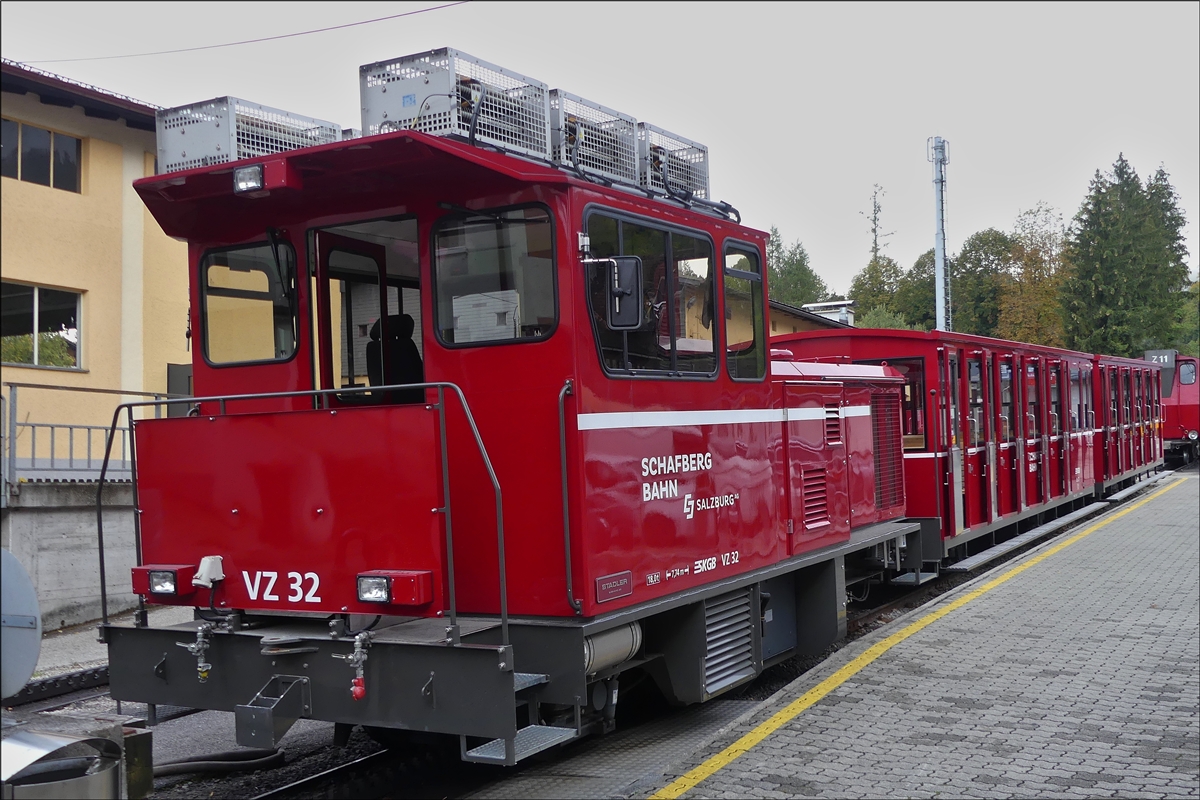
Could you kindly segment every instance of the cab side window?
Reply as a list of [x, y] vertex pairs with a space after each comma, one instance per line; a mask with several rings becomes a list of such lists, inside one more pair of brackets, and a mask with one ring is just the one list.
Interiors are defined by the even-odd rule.
[[761, 380], [766, 374], [766, 344], [763, 307], [763, 284], [758, 253], [748, 248], [734, 246], [726, 248], [724, 260], [724, 305], [726, 340], [726, 360], [728, 375], [735, 380]]
[[712, 376], [716, 371], [713, 249], [708, 239], [593, 212], [586, 220], [593, 259], [599, 260], [619, 256], [636, 256], [642, 260], [642, 324], [635, 330], [610, 330], [606, 317], [607, 272], [598, 264], [590, 264], [588, 272], [590, 306], [602, 365], [609, 374], [633, 374], [654, 373], [681, 376]]

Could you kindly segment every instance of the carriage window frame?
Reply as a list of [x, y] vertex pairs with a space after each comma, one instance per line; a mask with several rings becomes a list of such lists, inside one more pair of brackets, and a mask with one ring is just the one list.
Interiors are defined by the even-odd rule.
[[[858, 365], [889, 366], [904, 374], [904, 385], [901, 392], [901, 432], [903, 452], [938, 452], [929, 428], [931, 405], [928, 401], [927, 386], [927, 357], [922, 355], [883, 359], [856, 359], [852, 363]], [[916, 380], [910, 380], [910, 376], [916, 376]]]
[[[276, 243], [280, 267], [289, 274], [284, 278], [292, 327], [293, 341], [290, 353], [284, 357], [239, 361], [215, 361], [210, 357], [209, 350], [211, 320], [208, 311], [209, 284], [208, 269], [211, 265], [210, 258], [220, 254], [271, 247], [271, 242], [266, 240], [233, 246], [207, 249], [198, 261], [200, 295], [201, 353], [207, 366], [217, 369], [232, 368], [259, 365], [290, 363], [301, 352], [298, 311], [299, 281], [298, 261], [295, 249], [290, 241], [282, 238]], [[286, 286], [290, 280], [290, 288]]]
[[[533, 202], [464, 211], [456, 210], [448, 212], [434, 221], [429, 233], [430, 287], [432, 306], [432, 325], [435, 338], [439, 345], [448, 349], [459, 349], [529, 344], [545, 341], [552, 337], [559, 327], [561, 316], [558, 275], [558, 242], [557, 219], [551, 208], [545, 203]], [[553, 320], [544, 333], [533, 336], [463, 342], [448, 342], [443, 336], [440, 315], [441, 293], [438, 253], [438, 237], [444, 228], [456, 221], [487, 218], [525, 209], [536, 209], [545, 212], [550, 233], [550, 264], [551, 290], [553, 301]]]
[[[752, 244], [732, 239], [726, 239], [722, 253], [721, 275], [722, 319], [729, 321], [731, 312], [729, 305], [729, 292], [727, 278], [732, 277], [748, 281], [758, 286], [754, 290], [759, 303], [758, 308], [759, 319], [753, 323], [754, 331], [753, 346], [761, 352], [760, 374], [753, 377], [739, 377], [733, 373], [734, 359], [730, 357], [728, 336], [729, 324], [723, 324], [721, 334], [724, 345], [726, 373], [731, 380], [742, 383], [762, 383], [766, 378], [769, 370], [768, 335], [766, 331], [767, 303], [763, 273], [764, 260], [758, 247]], [[726, 267], [731, 254], [739, 254], [753, 257], [757, 264], [758, 272], [749, 272]], [[751, 309], [754, 309], [754, 298], [751, 299]]]
[[[715, 382], [721, 372], [723, 359], [720, 352], [724, 338], [724, 326], [720, 324], [720, 313], [712, 313], [713, 365], [711, 371], [703, 372], [679, 369], [680, 362], [675, 344], [681, 337], [672, 329], [671, 357], [672, 367], [668, 369], [630, 368], [613, 369], [605, 360], [600, 335], [600, 324], [605, 315], [604, 308], [597, 309], [592, 297], [593, 265], [584, 265], [584, 282], [596, 353], [599, 364], [606, 377], [636, 380], [662, 380], [704, 382]], [[664, 258], [671, 264], [674, 256], [673, 234], [690, 237], [708, 243], [710, 256], [708, 292], [715, 309], [717, 289], [723, 290], [723, 282], [718, 286], [717, 275], [723, 272], [723, 264], [718, 264], [718, 250], [714, 238], [708, 231], [674, 224], [597, 204], [588, 204], [582, 212], [582, 231], [590, 232], [593, 217], [600, 216], [617, 222], [618, 250], [623, 251], [613, 254], [620, 256], [634, 254], [624, 252], [621, 225], [628, 223], [664, 233]], [[673, 298], [675, 286], [667, 294]], [[623, 341], [630, 332], [622, 331]]]

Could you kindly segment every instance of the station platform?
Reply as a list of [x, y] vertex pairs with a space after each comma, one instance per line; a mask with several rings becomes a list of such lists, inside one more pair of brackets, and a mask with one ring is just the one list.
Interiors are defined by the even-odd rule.
[[1200, 476], [1193, 471], [1167, 480], [1089, 522], [1082, 530], [1050, 542], [966, 584], [849, 645], [775, 695], [637, 796], [658, 798], [911, 797], [1200, 797]]

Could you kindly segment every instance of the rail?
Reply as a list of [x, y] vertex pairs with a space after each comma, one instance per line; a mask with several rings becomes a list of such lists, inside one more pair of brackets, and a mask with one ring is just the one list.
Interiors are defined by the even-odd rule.
[[[89, 477], [100, 469], [98, 450], [109, 447], [104, 437], [110, 430], [108, 426], [73, 423], [19, 421], [19, 389], [152, 398], [156, 400], [180, 398], [184, 396], [161, 392], [150, 392], [12, 382], [6, 382], [2, 385], [9, 391], [7, 401], [2, 405], [6, 431], [4, 435], [3, 478], [5, 488], [23, 477], [50, 478], [72, 478]], [[119, 470], [128, 471], [130, 462], [128, 455], [128, 428], [119, 428], [121, 445]], [[27, 449], [20, 445], [23, 440], [28, 443], [28, 458], [22, 458], [19, 452]]]
[[[445, 514], [450, 622], [449, 636], [453, 644], [458, 644], [457, 603], [453, 571], [453, 541], [447, 442], [445, 424], [445, 390], [452, 390], [460, 402], [493, 487], [496, 505], [501, 629], [503, 646], [510, 645], [507, 595], [506, 558], [501, 487], [466, 398], [460, 387], [450, 382], [432, 382], [428, 383], [267, 393], [138, 401], [122, 403], [115, 409], [98, 483], [96, 504], [102, 614], [102, 624], [108, 625], [107, 595], [103, 536], [102, 497], [110, 460], [113, 440], [123, 412], [127, 413], [132, 430], [134, 409], [153, 406], [157, 407], [181, 404], [218, 403], [221, 415], [225, 415], [228, 404], [245, 401], [299, 397], [311, 397], [320, 402], [322, 408], [328, 408], [329, 397], [396, 390], [437, 389], [438, 402], [435, 407], [439, 414], [439, 433], [443, 468], [442, 473], [445, 506], [438, 510]], [[134, 508], [138, 508], [135, 440], [130, 436], [129, 449]], [[134, 514], [135, 559], [142, 564], [141, 549], [140, 515]], [[139, 624], [146, 625], [144, 602], [139, 607]]]

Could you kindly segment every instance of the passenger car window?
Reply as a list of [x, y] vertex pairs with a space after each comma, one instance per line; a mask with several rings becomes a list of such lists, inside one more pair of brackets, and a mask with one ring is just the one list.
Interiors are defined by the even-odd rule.
[[436, 331], [445, 344], [472, 344], [541, 339], [549, 335], [557, 320], [551, 215], [539, 206], [494, 212], [482, 212], [477, 216], [453, 215], [439, 223], [434, 240], [435, 263]]
[[205, 256], [201, 268], [204, 309], [204, 340], [206, 357], [212, 364], [222, 364], [284, 360], [290, 358], [296, 351], [295, 300], [295, 255], [290, 245], [281, 242], [278, 247], [278, 268], [269, 245], [265, 244], [231, 250], [211, 252]]

